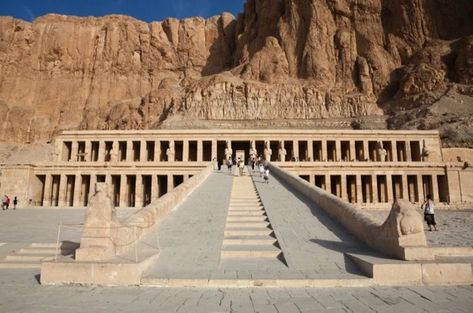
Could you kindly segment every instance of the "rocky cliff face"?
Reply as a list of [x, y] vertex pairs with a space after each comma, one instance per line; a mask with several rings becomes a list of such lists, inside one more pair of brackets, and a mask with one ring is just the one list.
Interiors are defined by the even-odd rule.
[[[443, 0], [248, 0], [239, 18], [226, 14], [208, 19], [196, 18], [181, 20], [169, 19], [162, 22], [145, 23], [126, 16], [108, 16], [101, 18], [82, 18], [53, 15], [44, 16], [30, 23], [6, 17], [0, 18], [0, 112], [2, 119], [0, 139], [12, 142], [46, 141], [61, 129], [138, 129], [155, 128], [168, 120], [261, 120], [337, 118], [390, 115], [389, 126], [396, 128], [441, 128], [446, 139], [454, 144], [473, 145], [473, 134], [468, 135], [473, 109], [473, 4], [470, 0], [447, 1]], [[456, 129], [462, 130], [462, 138], [456, 137]]]

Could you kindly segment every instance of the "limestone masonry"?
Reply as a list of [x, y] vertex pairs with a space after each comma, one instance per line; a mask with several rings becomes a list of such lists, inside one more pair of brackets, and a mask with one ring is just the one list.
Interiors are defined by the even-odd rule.
[[429, 193], [440, 206], [463, 207], [473, 203], [473, 183], [472, 152], [468, 149], [451, 149], [441, 148], [438, 131], [309, 130], [305, 129], [283, 130], [220, 129], [216, 130], [93, 131], [64, 131], [53, 141], [54, 152], [51, 158], [25, 164], [2, 164], [1, 190], [11, 196], [17, 196], [22, 206], [43, 207], [84, 207], [89, 205], [89, 199], [95, 192], [95, 183], [104, 181], [110, 185], [113, 204], [117, 207], [143, 207], [159, 198], [205, 168], [212, 162], [223, 161], [229, 158], [243, 158], [247, 163], [250, 157], [260, 155], [270, 162], [359, 207], [389, 208], [395, 199], [406, 199], [413, 203], [420, 203]]

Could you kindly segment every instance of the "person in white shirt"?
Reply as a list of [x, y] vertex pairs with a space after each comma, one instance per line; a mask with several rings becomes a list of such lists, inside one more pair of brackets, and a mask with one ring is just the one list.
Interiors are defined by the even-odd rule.
[[423, 205], [424, 214], [424, 218], [429, 228], [429, 231], [432, 231], [432, 226], [433, 226], [435, 231], [437, 231], [438, 230], [436, 224], [434, 213], [434, 204], [432, 199], [430, 195], [427, 195], [426, 199]]

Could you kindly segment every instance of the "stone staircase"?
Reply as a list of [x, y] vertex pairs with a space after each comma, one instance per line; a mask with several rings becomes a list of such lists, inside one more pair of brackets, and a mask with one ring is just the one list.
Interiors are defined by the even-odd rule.
[[13, 251], [0, 260], [0, 268], [40, 268], [42, 261], [55, 259], [56, 253], [60, 256], [72, 255], [79, 244], [74, 243], [65, 242], [59, 243], [59, 247], [54, 243], [32, 243], [19, 249]]
[[245, 176], [234, 177], [229, 207], [227, 216], [221, 253], [221, 260], [224, 261], [233, 259], [258, 261], [263, 260], [283, 260], [283, 254], [280, 248], [268, 217], [250, 176], [247, 176], [245, 168]]

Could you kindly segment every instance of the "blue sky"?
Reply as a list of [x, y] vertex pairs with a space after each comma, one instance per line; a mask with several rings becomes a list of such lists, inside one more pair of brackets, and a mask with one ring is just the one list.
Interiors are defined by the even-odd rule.
[[225, 11], [236, 15], [242, 11], [245, 0], [135, 0], [0, 0], [0, 16], [11, 16], [22, 19], [27, 21], [31, 21], [37, 17], [50, 13], [83, 16], [101, 16], [111, 14], [122, 14], [129, 15], [141, 20], [149, 22], [162, 20], [168, 17], [185, 18], [183, 17], [199, 16], [208, 17], [219, 14]]

